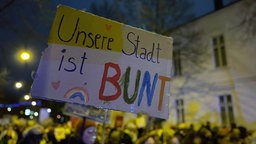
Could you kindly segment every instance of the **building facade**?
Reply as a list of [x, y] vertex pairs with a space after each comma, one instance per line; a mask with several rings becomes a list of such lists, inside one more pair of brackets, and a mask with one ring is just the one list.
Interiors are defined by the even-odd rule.
[[255, 61], [256, 57], [256, 35], [250, 27], [253, 23], [256, 8], [254, 2], [250, 1], [240, 1], [202, 17], [187, 24], [181, 26], [169, 33], [174, 39], [173, 68], [174, 68], [173, 79], [171, 85], [170, 110], [170, 116], [169, 120], [173, 123], [204, 123], [208, 121], [216, 125], [229, 127], [231, 123], [235, 123], [241, 125], [252, 128], [256, 128], [256, 65]]

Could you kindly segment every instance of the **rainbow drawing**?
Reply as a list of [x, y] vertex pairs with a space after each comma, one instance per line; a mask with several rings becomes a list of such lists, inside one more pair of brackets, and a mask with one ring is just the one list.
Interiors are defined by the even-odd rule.
[[89, 96], [87, 90], [82, 87], [74, 87], [72, 88], [66, 92], [67, 93], [63, 96], [66, 98], [71, 99], [75, 99], [77, 96], [82, 102], [83, 100], [86, 104], [89, 100]]

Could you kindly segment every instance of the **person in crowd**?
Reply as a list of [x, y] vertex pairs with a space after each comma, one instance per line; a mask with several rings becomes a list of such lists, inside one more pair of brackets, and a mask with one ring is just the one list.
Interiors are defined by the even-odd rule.
[[5, 130], [4, 129], [0, 135], [0, 143], [7, 144], [16, 144], [18, 140], [18, 136], [15, 130], [14, 130], [12, 125], [8, 125], [8, 126]]
[[[39, 125], [38, 122], [29, 120], [24, 121], [22, 125], [20, 122], [10, 122], [0, 126], [0, 144], [63, 144], [98, 144], [104, 142], [106, 144], [256, 144], [256, 133], [252, 130], [247, 130], [247, 128], [233, 124], [229, 127], [211, 127], [210, 123], [202, 124], [198, 130], [191, 123], [190, 127], [185, 126], [181, 127], [162, 127], [159, 122], [155, 127], [143, 127], [139, 134], [137, 125], [133, 125], [133, 123], [126, 123], [123, 127], [111, 128], [110, 125], [96, 125], [95, 122], [88, 120], [83, 121], [80, 118], [81, 122], [77, 121], [75, 129], [71, 131], [71, 125], [56, 123], [52, 121]], [[18, 136], [20, 132], [22, 132], [20, 138]]]
[[218, 128], [220, 129], [217, 131], [217, 144], [229, 144], [230, 142], [229, 132], [226, 127], [222, 128]]
[[204, 144], [200, 135], [195, 135], [192, 140], [192, 144]]
[[157, 144], [156, 140], [151, 136], [150, 136], [145, 140], [144, 144]]
[[112, 128], [110, 131], [106, 140], [107, 144], [120, 144], [121, 137], [120, 136], [122, 132], [122, 131], [116, 128]]
[[163, 140], [163, 136], [161, 132], [160, 136], [158, 132], [160, 131], [152, 130], [150, 131], [143, 136], [138, 139], [135, 144], [159, 144], [163, 143], [162, 138]]
[[173, 136], [168, 139], [164, 141], [166, 144], [181, 144], [179, 140], [176, 136]]
[[138, 129], [136, 125], [132, 120], [131, 122], [129, 122], [124, 126], [123, 131], [124, 132], [123, 135], [123, 139], [127, 140], [125, 141], [129, 141], [131, 140], [133, 144], [137, 139], [138, 137]]
[[39, 125], [34, 125], [36, 126], [32, 126], [26, 129], [23, 133], [23, 137], [19, 143], [20, 144], [39, 144], [44, 143], [43, 137], [44, 131], [43, 127]]
[[96, 133], [97, 131], [95, 122], [90, 121], [86, 121], [84, 129], [82, 133], [82, 140], [83, 144], [95, 144], [97, 139], [96, 138]]
[[107, 135], [105, 142], [106, 140], [106, 144], [133, 144], [133, 143], [132, 139], [130, 135], [123, 131], [123, 129], [117, 128], [112, 128], [108, 134], [108, 137]]

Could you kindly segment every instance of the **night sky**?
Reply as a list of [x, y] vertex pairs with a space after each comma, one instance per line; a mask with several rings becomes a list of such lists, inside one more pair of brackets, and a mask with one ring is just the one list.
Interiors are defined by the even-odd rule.
[[[87, 10], [92, 2], [95, 2], [95, 0], [64, 0], [44, 1], [39, 4], [34, 0], [6, 0], [0, 2], [0, 62], [0, 103], [10, 103], [17, 102], [21, 96], [29, 92], [30, 86], [33, 81], [33, 74], [36, 70], [39, 63], [40, 58], [43, 51], [47, 46], [47, 40], [51, 25], [54, 18], [54, 14], [57, 6], [59, 4], [67, 5], [76, 9]], [[195, 0], [192, 13], [194, 13], [196, 17], [202, 16], [214, 11], [214, 4], [213, 0]], [[17, 59], [18, 53], [21, 49], [30, 51], [33, 53], [32, 60], [26, 63], [21, 62]], [[21, 90], [16, 90], [13, 86], [16, 81], [25, 81], [27, 85], [25, 89]], [[237, 0], [223, 0], [223, 5], [227, 5]], [[103, 1], [97, 0], [98, 4]], [[10, 3], [10, 5], [6, 4]]]

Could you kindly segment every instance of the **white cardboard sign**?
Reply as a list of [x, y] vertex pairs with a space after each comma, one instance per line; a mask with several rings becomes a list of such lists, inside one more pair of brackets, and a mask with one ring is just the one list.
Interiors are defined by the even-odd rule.
[[89, 105], [102, 108], [138, 113], [143, 112], [155, 117], [168, 118], [169, 112], [169, 103], [172, 62], [172, 38], [163, 36], [126, 25], [85, 12], [64, 6], [59, 6], [52, 27], [49, 37], [48, 45], [41, 58], [31, 91], [31, 95], [34, 97], [59, 101]]

